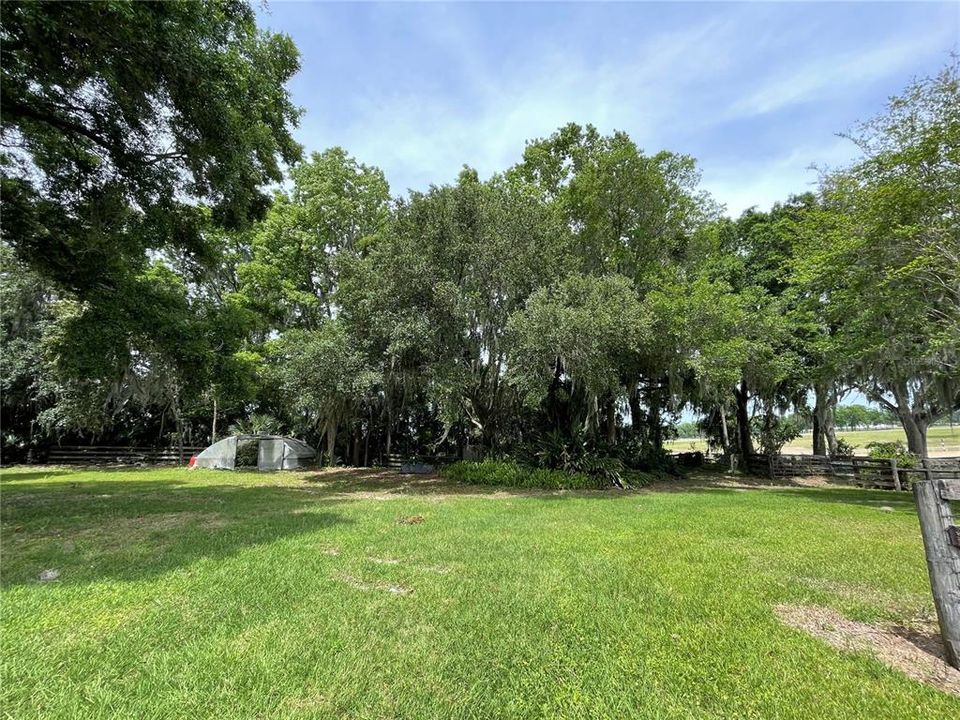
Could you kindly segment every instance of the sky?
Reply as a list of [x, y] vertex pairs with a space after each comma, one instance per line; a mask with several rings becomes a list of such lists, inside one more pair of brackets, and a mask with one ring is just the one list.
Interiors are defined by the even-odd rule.
[[881, 111], [887, 98], [901, 91], [912, 78], [936, 73], [960, 47], [960, 3], [827, 3], [455, 4], [330, 4], [274, 1], [259, 10], [261, 26], [289, 34], [301, 51], [301, 70], [288, 87], [305, 113], [295, 135], [309, 153], [339, 144], [360, 161], [383, 169], [394, 195], [454, 181], [464, 163], [486, 177], [520, 161], [525, 141], [546, 136], [567, 122], [591, 123], [604, 133], [625, 130], [645, 152], [668, 150], [695, 156], [702, 173], [702, 185], [734, 216], [753, 205], [766, 209], [774, 202], [814, 187], [818, 167], [841, 166], [855, 157], [853, 144], [837, 135]]

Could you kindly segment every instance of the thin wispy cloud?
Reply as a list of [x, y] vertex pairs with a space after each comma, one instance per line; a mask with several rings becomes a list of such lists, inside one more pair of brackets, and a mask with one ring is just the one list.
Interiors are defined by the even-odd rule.
[[766, 206], [794, 192], [806, 191], [817, 176], [808, 169], [811, 164], [839, 164], [849, 159], [852, 150], [834, 135], [880, 110], [886, 98], [901, 89], [912, 76], [936, 72], [960, 38], [960, 4], [886, 5], [562, 5], [340, 6], [277, 3], [261, 21], [292, 36], [303, 52], [303, 71], [293, 84], [295, 99], [308, 110], [298, 138], [312, 151], [339, 144], [363, 161], [383, 168], [396, 194], [454, 180], [462, 164], [473, 166], [485, 177], [520, 160], [525, 141], [548, 134], [567, 122], [592, 123], [603, 131], [625, 130], [648, 152], [667, 149], [695, 155], [703, 171], [704, 185], [733, 215], [752, 205]]

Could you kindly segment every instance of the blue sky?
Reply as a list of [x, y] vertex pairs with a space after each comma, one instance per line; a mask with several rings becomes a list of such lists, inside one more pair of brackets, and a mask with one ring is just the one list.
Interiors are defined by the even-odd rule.
[[882, 109], [885, 98], [900, 91], [913, 76], [935, 73], [960, 46], [960, 3], [860, 4], [337, 4], [274, 2], [260, 11], [262, 25], [291, 35], [302, 53], [302, 70], [290, 85], [295, 99], [306, 111], [296, 135], [309, 152], [339, 144], [363, 162], [383, 168], [394, 194], [452, 181], [463, 164], [472, 165], [485, 177], [518, 161], [526, 140], [547, 135], [565, 122], [594, 123], [601, 131], [625, 130], [649, 153], [665, 148], [697, 157], [705, 186], [733, 215], [754, 204], [765, 207], [793, 192], [809, 189], [816, 176], [809, 165], [840, 165], [854, 156], [851, 144], [835, 135]]

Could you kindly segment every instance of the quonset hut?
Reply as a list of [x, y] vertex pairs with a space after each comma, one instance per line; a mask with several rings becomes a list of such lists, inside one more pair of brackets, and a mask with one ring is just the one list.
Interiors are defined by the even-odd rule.
[[231, 469], [256, 466], [258, 470], [265, 471], [298, 469], [313, 463], [317, 456], [316, 451], [304, 442], [290, 437], [261, 435], [235, 435], [216, 442], [205, 449], [194, 459], [193, 467], [221, 469]]

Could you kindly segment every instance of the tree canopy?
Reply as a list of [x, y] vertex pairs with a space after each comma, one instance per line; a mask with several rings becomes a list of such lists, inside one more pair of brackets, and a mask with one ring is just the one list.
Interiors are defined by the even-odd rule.
[[300, 116], [285, 87], [300, 63], [291, 39], [260, 30], [246, 2], [6, 3], [0, 24], [3, 231], [0, 322], [2, 332], [4, 453], [21, 453], [67, 437], [145, 443], [206, 442], [231, 425], [290, 432], [325, 445], [328, 460], [370, 465], [394, 454], [500, 454], [552, 465], [586, 453], [640, 468], [658, 463], [684, 408], [695, 411], [712, 446], [729, 455], [776, 450], [800, 421], [811, 424], [816, 452], [838, 452], [835, 427], [875, 424], [877, 417], [844, 408], [840, 399], [856, 389], [903, 424], [912, 452], [924, 454], [926, 427], [960, 408], [960, 98], [956, 58], [936, 77], [915, 81], [876, 117], [848, 133], [861, 152], [856, 163], [824, 173], [818, 189], [730, 219], [702, 188], [695, 158], [663, 150], [645, 151], [625, 133], [569, 124], [518, 149], [518, 163], [486, 178], [465, 166], [454, 182], [394, 197], [382, 171], [335, 147], [303, 157], [290, 132]]

